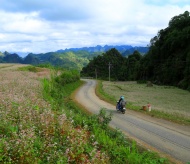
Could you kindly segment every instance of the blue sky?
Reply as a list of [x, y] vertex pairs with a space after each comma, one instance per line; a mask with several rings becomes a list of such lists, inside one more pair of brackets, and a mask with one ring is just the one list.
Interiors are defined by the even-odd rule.
[[11, 52], [24, 52], [43, 53], [68, 48], [86, 47], [100, 45], [121, 45], [144, 46], [148, 45], [152, 37], [156, 36], [158, 31], [167, 27], [172, 17], [183, 13], [186, 11], [190, 11], [190, 4], [189, 0], [0, 0], [0, 51], [2, 52], [6, 51]]

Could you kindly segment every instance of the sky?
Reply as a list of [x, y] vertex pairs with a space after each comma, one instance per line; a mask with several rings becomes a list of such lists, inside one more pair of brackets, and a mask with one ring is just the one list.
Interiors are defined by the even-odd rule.
[[91, 47], [98, 45], [104, 46], [105, 45], [121, 45], [146, 46], [150, 43], [150, 39], [157, 35], [158, 31], [167, 27], [170, 20], [175, 16], [182, 14], [186, 11], [190, 11], [190, 4], [189, 0], [0, 0], [0, 52], [6, 51], [10, 52], [43, 53], [56, 51], [60, 49], [72, 48]]

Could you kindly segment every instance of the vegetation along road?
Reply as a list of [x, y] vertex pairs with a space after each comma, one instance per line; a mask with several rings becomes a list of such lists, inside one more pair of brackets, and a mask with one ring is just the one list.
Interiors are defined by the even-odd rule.
[[165, 156], [169, 158], [175, 159], [176, 161], [180, 161], [184, 163], [190, 162], [190, 154], [189, 156], [190, 148], [190, 127], [177, 124], [164, 120], [151, 117], [135, 111], [127, 110], [125, 114], [122, 114], [116, 111], [114, 106], [106, 102], [101, 100], [97, 97], [95, 93], [96, 81], [94, 80], [89, 80], [85, 79], [86, 83], [80, 88], [76, 94], [76, 100], [81, 104], [88, 110], [93, 113], [97, 114], [101, 108], [106, 108], [107, 111], [113, 112], [113, 117], [111, 123], [110, 121], [110, 126], [114, 128], [119, 128], [125, 134], [129, 137], [137, 141], [138, 144], [144, 146], [149, 149], [156, 151]]

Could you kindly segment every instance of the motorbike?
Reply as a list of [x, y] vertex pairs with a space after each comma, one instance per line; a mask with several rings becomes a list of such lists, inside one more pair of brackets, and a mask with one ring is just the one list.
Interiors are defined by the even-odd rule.
[[119, 101], [117, 101], [116, 108], [116, 110], [122, 112], [120, 113], [125, 114], [126, 109], [125, 106], [120, 106]]

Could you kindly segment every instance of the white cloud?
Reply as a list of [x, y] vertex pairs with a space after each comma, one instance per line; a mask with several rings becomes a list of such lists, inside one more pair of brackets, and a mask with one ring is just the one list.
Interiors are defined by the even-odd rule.
[[180, 1], [178, 0], [161, 1], [153, 0], [135, 0], [131, 1], [127, 0], [66, 0], [48, 0], [44, 1], [34, 0], [17, 0], [16, 2], [11, 0], [0, 0], [0, 25], [0, 51], [19, 51], [40, 52], [57, 51], [55, 50], [74, 47], [78, 47], [102, 45], [108, 44], [109, 45], [123, 44], [140, 45], [145, 46], [149, 43], [150, 39], [156, 35], [158, 31], [168, 26], [168, 23], [172, 17], [183, 13], [187, 10], [190, 11], [190, 4], [185, 0]]
[[42, 29], [44, 29], [48, 26], [46, 22], [42, 22], [39, 18], [37, 13], [35, 12], [24, 14], [26, 13], [14, 13], [4, 12], [0, 12], [0, 17], [5, 19], [1, 19], [0, 21], [1, 25], [0, 29], [6, 32], [11, 33], [29, 33], [27, 34], [34, 33], [43, 33]]

